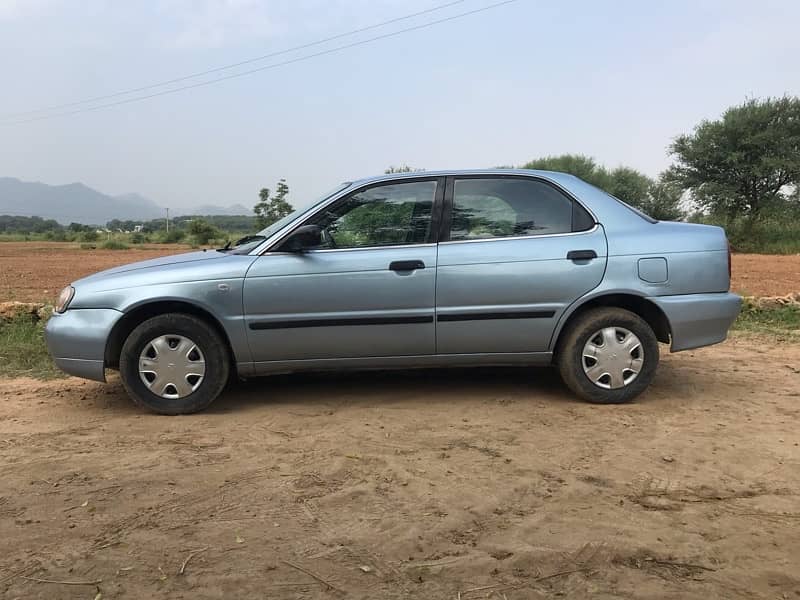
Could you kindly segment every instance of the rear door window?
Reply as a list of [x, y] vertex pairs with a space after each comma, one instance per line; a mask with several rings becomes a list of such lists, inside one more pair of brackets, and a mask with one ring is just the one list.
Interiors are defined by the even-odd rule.
[[464, 241], [497, 238], [568, 233], [573, 231], [573, 221], [577, 219], [580, 230], [590, 228], [594, 222], [585, 210], [563, 193], [551, 185], [535, 179], [515, 178], [465, 178], [455, 180], [453, 190], [453, 202], [449, 240], [454, 241]]

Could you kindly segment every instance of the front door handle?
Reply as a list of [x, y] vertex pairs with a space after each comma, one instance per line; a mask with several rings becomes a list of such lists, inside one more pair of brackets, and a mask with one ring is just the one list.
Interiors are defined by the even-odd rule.
[[567, 259], [575, 261], [580, 260], [589, 260], [597, 258], [597, 253], [593, 250], [572, 250], [567, 253]]
[[389, 269], [393, 271], [411, 271], [425, 268], [425, 263], [420, 260], [405, 260], [403, 261], [394, 261], [389, 264]]

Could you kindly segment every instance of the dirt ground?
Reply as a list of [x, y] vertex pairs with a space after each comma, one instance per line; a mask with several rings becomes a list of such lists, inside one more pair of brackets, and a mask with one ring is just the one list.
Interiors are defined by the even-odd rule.
[[[50, 302], [61, 289], [72, 281], [100, 270], [131, 262], [153, 258], [163, 255], [189, 251], [187, 246], [175, 245], [152, 245], [132, 248], [128, 250], [82, 250], [79, 244], [48, 242], [30, 242], [14, 243], [0, 243], [0, 300], [12, 300], [37, 302], [44, 301]], [[734, 254], [732, 289], [748, 295], [773, 296], [800, 291], [800, 255], [760, 255]]]
[[186, 245], [151, 245], [135, 246], [128, 250], [81, 249], [80, 244], [53, 242], [1, 242], [0, 247], [0, 301], [13, 300], [31, 302], [51, 302], [63, 287], [80, 278], [99, 271], [132, 262], [150, 259], [170, 254], [191, 251]]
[[[654, 385], [636, 404], [597, 407], [572, 400], [551, 370], [504, 369], [275, 377], [235, 386], [204, 414], [170, 418], [143, 413], [129, 402], [116, 378], [108, 386], [74, 379], [45, 382], [21, 379], [0, 381], [0, 595], [7, 598], [111, 598], [395, 598], [512, 600], [538, 598], [800, 598], [800, 347], [740, 335], [721, 346], [664, 356]], [[98, 582], [89, 586], [47, 582]]]
[[756, 296], [776, 296], [800, 291], [800, 254], [792, 255], [772, 255], [734, 254], [732, 262], [732, 288], [741, 294]]

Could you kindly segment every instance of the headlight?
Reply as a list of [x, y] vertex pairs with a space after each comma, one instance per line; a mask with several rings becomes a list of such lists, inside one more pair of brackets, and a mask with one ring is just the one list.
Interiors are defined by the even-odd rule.
[[70, 303], [74, 296], [75, 291], [72, 286], [66, 286], [60, 293], [57, 299], [53, 310], [57, 313], [64, 313], [67, 309]]

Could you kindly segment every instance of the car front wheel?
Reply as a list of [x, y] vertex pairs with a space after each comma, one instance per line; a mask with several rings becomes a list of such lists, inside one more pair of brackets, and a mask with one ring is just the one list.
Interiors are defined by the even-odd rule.
[[592, 309], [580, 315], [569, 325], [557, 354], [557, 364], [563, 380], [574, 393], [583, 399], [593, 403], [606, 404], [624, 403], [632, 400], [647, 388], [654, 376], [659, 359], [658, 341], [650, 326], [635, 313], [616, 307]]
[[157, 413], [171, 415], [193, 413], [206, 408], [222, 391], [229, 377], [229, 362], [226, 344], [217, 331], [206, 322], [189, 314], [170, 313], [157, 316], [144, 321], [131, 332], [123, 345], [120, 358], [120, 372], [124, 387], [134, 402]]

